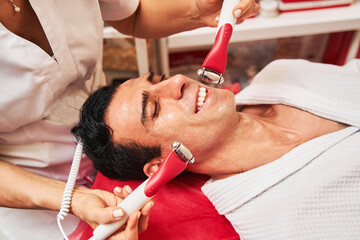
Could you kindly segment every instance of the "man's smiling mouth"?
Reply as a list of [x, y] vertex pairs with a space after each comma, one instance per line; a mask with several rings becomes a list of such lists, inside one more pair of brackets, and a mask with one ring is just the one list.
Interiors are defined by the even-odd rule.
[[203, 107], [207, 94], [206, 88], [204, 87], [199, 87], [198, 96], [196, 106], [196, 111], [195, 111], [196, 113]]

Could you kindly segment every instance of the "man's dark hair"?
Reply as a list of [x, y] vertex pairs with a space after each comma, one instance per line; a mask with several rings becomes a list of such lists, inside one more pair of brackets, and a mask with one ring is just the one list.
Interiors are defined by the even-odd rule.
[[146, 179], [143, 169], [144, 165], [152, 159], [161, 155], [161, 151], [159, 146], [151, 147], [141, 145], [133, 141], [123, 144], [112, 142], [112, 135], [113, 131], [104, 121], [105, 114], [115, 92], [119, 84], [111, 84], [113, 85], [103, 87], [92, 93], [83, 105], [80, 114], [80, 121], [71, 131], [83, 144], [84, 153], [93, 161], [94, 167], [104, 175], [110, 178], [119, 180], [136, 179]]

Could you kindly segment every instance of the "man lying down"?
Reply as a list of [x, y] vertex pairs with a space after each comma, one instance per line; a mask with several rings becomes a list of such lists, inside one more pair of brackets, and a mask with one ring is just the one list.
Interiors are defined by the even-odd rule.
[[127, 81], [119, 86], [106, 86], [94, 93], [83, 106], [80, 122], [72, 131], [83, 141], [86, 154], [92, 159], [96, 168], [106, 176], [118, 179], [143, 179], [154, 174], [174, 141], [179, 141], [189, 148], [195, 157], [195, 163], [188, 166], [187, 171], [210, 175], [211, 179], [201, 188], [220, 213], [226, 216], [242, 239], [357, 239], [360, 234], [360, 60], [353, 60], [343, 67], [309, 62], [304, 60], [278, 60], [269, 64], [256, 76], [251, 85], [235, 96], [228, 90], [214, 89], [181, 75], [165, 78], [151, 74]]

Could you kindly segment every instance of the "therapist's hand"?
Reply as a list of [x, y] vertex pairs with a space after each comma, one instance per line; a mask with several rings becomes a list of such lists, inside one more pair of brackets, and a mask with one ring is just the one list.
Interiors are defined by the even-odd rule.
[[[122, 200], [130, 194], [131, 190], [127, 185], [125, 188], [116, 187], [113, 194], [104, 190], [77, 188], [75, 189], [71, 206], [71, 212], [78, 217], [89, 224], [94, 229], [100, 224], [107, 224], [121, 219], [123, 214], [122, 209], [117, 206]], [[154, 201], [150, 200], [141, 210], [134, 213], [128, 218], [127, 224], [123, 226], [108, 239], [111, 240], [121, 240], [119, 239], [127, 240], [138, 239], [138, 233], [146, 230], [148, 225], [149, 213]]]
[[[219, 17], [223, 0], [195, 0], [196, 7], [198, 11], [199, 17], [205, 24], [211, 27], [216, 27], [218, 22], [217, 22], [216, 18]], [[259, 6], [255, 0], [239, 0], [239, 4], [236, 5], [233, 10], [233, 15], [237, 20], [236, 24], [242, 23], [246, 18], [257, 15], [259, 11]], [[235, 17], [235, 13], [239, 13], [240, 11], [240, 15], [236, 16]]]

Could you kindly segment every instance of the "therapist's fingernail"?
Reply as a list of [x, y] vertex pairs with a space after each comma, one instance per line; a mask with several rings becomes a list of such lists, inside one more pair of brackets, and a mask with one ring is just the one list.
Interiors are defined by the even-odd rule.
[[115, 210], [113, 212], [113, 216], [117, 218], [119, 218], [123, 216], [123, 211], [120, 209]]
[[220, 16], [218, 16], [214, 19], [218, 22], [220, 18]]
[[241, 14], [242, 10], [241, 12], [241, 9], [238, 9], [234, 11], [234, 14], [235, 18], [239, 18]]
[[120, 187], [116, 187], [114, 190], [115, 192], [120, 193], [121, 193], [121, 188]]
[[125, 190], [129, 193], [133, 192], [132, 191], [132, 188], [131, 190], [130, 186], [126, 185], [125, 188]]
[[141, 213], [140, 211], [137, 215], [137, 219], [139, 219], [141, 215]]

